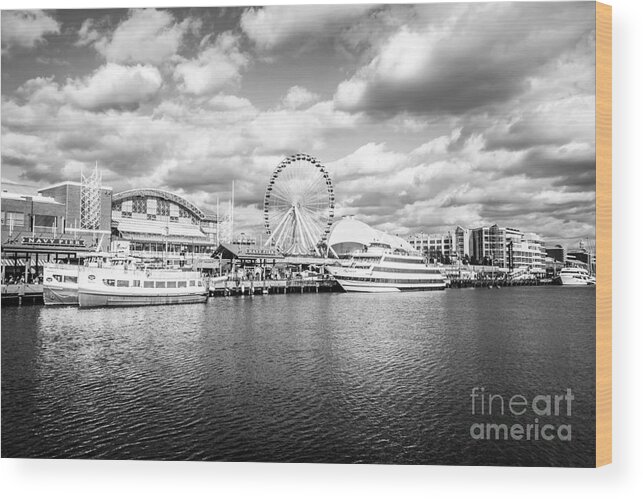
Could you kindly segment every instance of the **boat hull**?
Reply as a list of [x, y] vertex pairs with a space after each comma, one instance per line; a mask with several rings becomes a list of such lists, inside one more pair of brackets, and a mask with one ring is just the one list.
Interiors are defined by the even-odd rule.
[[559, 276], [558, 280], [561, 285], [566, 286], [572, 286], [583, 287], [595, 285], [595, 282], [574, 278], [576, 277]]
[[73, 306], [78, 305], [79, 298], [78, 293], [78, 288], [71, 289], [67, 288], [61, 288], [43, 287], [43, 301], [46, 306]]
[[426, 285], [412, 283], [393, 285], [387, 283], [369, 282], [367, 283], [336, 277], [336, 280], [343, 290], [347, 292], [376, 293], [410, 292], [427, 291], [441, 291], [446, 289], [446, 283], [438, 284], [440, 283], [424, 284]]
[[165, 305], [203, 303], [207, 301], [207, 294], [146, 295], [118, 294], [112, 294], [82, 291], [78, 295], [78, 303], [81, 308], [102, 307], [118, 306], [122, 307], [133, 306], [144, 306]]

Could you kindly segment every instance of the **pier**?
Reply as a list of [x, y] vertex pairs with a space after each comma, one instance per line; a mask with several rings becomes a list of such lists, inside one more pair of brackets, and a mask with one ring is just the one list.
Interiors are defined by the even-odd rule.
[[268, 279], [261, 280], [259, 279], [230, 279], [223, 281], [219, 281], [211, 282], [208, 287], [209, 291], [209, 296], [234, 296], [271, 294], [335, 292], [343, 291], [335, 279], [329, 276], [323, 276], [318, 278]]
[[475, 279], [457, 279], [451, 279], [447, 286], [451, 288], [486, 288], [503, 287], [526, 286], [539, 286], [552, 284], [552, 279], [527, 279], [505, 280], [481, 278]]
[[2, 306], [9, 305], [38, 304], [43, 304], [43, 286], [40, 284], [3, 284], [1, 290], [1, 300]]

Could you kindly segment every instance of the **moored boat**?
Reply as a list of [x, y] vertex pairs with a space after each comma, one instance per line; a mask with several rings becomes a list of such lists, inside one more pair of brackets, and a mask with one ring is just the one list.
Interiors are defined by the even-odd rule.
[[86, 255], [82, 264], [78, 263], [45, 263], [43, 267], [43, 300], [45, 305], [78, 305], [78, 281], [79, 269], [84, 266], [89, 267], [98, 267], [116, 265], [123, 265], [126, 260], [122, 258], [116, 258], [111, 253], [96, 252]]
[[163, 269], [142, 269], [131, 266], [104, 268], [88, 268], [84, 267], [80, 269], [78, 283], [79, 307], [132, 306], [195, 303], [201, 303], [207, 301], [207, 290], [206, 285], [199, 272]]
[[446, 289], [446, 279], [439, 268], [428, 264], [422, 256], [412, 254], [396, 249], [392, 249], [390, 245], [385, 243], [372, 243], [364, 252], [354, 253], [348, 265], [330, 266], [328, 270], [346, 292], [392, 292], [442, 290]]
[[579, 267], [566, 267], [561, 270], [556, 280], [561, 284], [567, 286], [579, 286], [596, 285], [596, 280], [586, 269]]

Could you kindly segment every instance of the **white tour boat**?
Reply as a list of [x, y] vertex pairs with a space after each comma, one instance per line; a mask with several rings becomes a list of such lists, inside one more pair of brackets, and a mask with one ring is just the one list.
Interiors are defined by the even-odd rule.
[[126, 306], [197, 303], [201, 303], [207, 301], [207, 291], [206, 284], [199, 272], [163, 269], [142, 269], [135, 266], [127, 265], [119, 267], [108, 267], [98, 268], [82, 267], [79, 272], [78, 285], [79, 307]]
[[568, 286], [580, 286], [595, 285], [596, 283], [595, 277], [591, 276], [587, 269], [576, 267], [567, 267], [560, 270], [558, 278], [560, 284]]
[[438, 267], [428, 264], [422, 256], [417, 255], [397, 249], [393, 249], [389, 244], [376, 242], [369, 245], [364, 252], [354, 253], [347, 265], [328, 267], [329, 272], [333, 275], [342, 288], [348, 292], [390, 292], [413, 291], [444, 290], [446, 286], [446, 278]]

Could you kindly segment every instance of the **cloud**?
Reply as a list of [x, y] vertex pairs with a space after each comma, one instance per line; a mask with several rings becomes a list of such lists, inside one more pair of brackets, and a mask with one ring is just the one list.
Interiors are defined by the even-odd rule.
[[[339, 215], [355, 215], [383, 230], [406, 233], [422, 231], [434, 232], [452, 230], [457, 225], [473, 227], [495, 223], [537, 232], [548, 237], [559, 237], [563, 234], [572, 239], [592, 233], [595, 192], [587, 185], [579, 189], [575, 184], [593, 180], [595, 170], [591, 148], [587, 144], [571, 143], [561, 147], [538, 147], [517, 151], [487, 149], [483, 135], [464, 135], [458, 127], [449, 134], [434, 138], [405, 153], [393, 150], [384, 143], [368, 143], [328, 165], [335, 186]], [[563, 220], [569, 221], [562, 232], [557, 233]]]
[[174, 70], [174, 77], [181, 92], [198, 96], [214, 94], [225, 88], [238, 84], [241, 78], [241, 71], [247, 67], [250, 61], [249, 56], [241, 51], [239, 37], [231, 32], [225, 32], [218, 36], [214, 44], [204, 49], [194, 58], [178, 63]]
[[289, 89], [287, 95], [282, 99], [282, 103], [286, 108], [293, 109], [297, 109], [311, 104], [320, 100], [320, 96], [301, 86], [294, 86]]
[[137, 9], [130, 11], [129, 17], [119, 24], [112, 34], [101, 37], [93, 27], [93, 22], [89, 20], [85, 21], [81, 27], [77, 44], [82, 45], [93, 44], [97, 51], [103, 55], [107, 61], [123, 64], [140, 63], [146, 64], [159, 65], [166, 61], [176, 54], [186, 33], [193, 29], [196, 21], [188, 17], [180, 23], [176, 22], [173, 15], [169, 11], [153, 9]]
[[531, 77], [536, 75], [549, 62], [574, 47], [585, 36], [593, 30], [593, 11], [580, 3], [556, 3], [544, 8], [538, 4], [520, 3], [485, 3], [454, 7], [450, 15], [436, 22], [431, 19], [432, 5], [415, 6], [419, 15], [386, 38], [370, 41], [376, 44], [368, 61], [338, 86], [335, 98], [338, 108], [350, 111], [365, 111], [373, 113], [395, 114], [399, 112], [420, 113], [462, 114], [482, 107], [509, 101], [529, 88]]
[[2, 14], [2, 33], [1, 37], [3, 54], [16, 47], [31, 49], [37, 45], [45, 42], [45, 35], [50, 34], [56, 34], [60, 32], [60, 25], [54, 18], [41, 10], [31, 10], [29, 11], [4, 11]]
[[112, 63], [108, 63], [95, 71], [93, 75], [79, 80], [69, 80], [62, 90], [69, 101], [82, 109], [95, 110], [102, 110], [112, 108], [127, 108], [136, 107], [154, 97], [162, 86], [162, 77], [156, 67], [139, 65], [133, 66], [123, 66]]
[[101, 38], [101, 33], [95, 28], [96, 22], [91, 18], [87, 18], [82, 24], [80, 29], [78, 33], [78, 40], [73, 44], [76, 46], [86, 46], [92, 44]]
[[[295, 152], [309, 152], [327, 165], [335, 186], [338, 216], [351, 213], [390, 233], [451, 230], [458, 224], [471, 227], [494, 223], [538, 232], [547, 237], [580, 238], [592, 233], [595, 204], [594, 91], [594, 25], [592, 4], [567, 3], [546, 5], [493, 3], [377, 6], [276, 7], [199, 12], [199, 19], [213, 31], [197, 40], [195, 10], [135, 10], [115, 15], [90, 11], [75, 36], [52, 37], [51, 46], [2, 60], [11, 84], [3, 85], [2, 110], [3, 175], [44, 183], [77, 178], [81, 167], [98, 161], [106, 183], [117, 190], [150, 185], [186, 195], [207, 209], [215, 209], [216, 195], [225, 201], [234, 178], [237, 202], [236, 221], [238, 228], [257, 235], [261, 225], [261, 201], [271, 172], [284, 157]], [[17, 88], [21, 63], [33, 67], [35, 74]], [[54, 68], [54, 58], [71, 61], [72, 76], [64, 79], [70, 68]], [[89, 46], [99, 52], [98, 68]]]
[[374, 7], [370, 5], [322, 5], [292, 6], [271, 6], [246, 9], [241, 17], [240, 26], [246, 34], [260, 50], [269, 51], [300, 43], [311, 43], [320, 38], [327, 39], [332, 38], [342, 31], [350, 27], [351, 23]]

